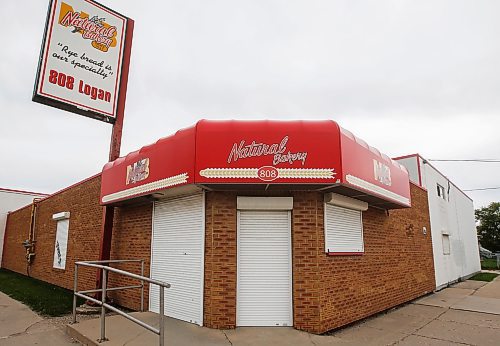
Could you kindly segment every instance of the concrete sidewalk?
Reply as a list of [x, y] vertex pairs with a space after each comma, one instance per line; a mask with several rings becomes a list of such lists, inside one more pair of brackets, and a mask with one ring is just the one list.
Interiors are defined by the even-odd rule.
[[[500, 276], [496, 281], [489, 283], [474, 281], [466, 281], [420, 299], [404, 306], [365, 320], [350, 327], [342, 329], [327, 336], [315, 335], [299, 331], [292, 328], [264, 328], [250, 327], [231, 330], [216, 330], [202, 327], [166, 317], [165, 334], [165, 345], [230, 345], [234, 346], [283, 345], [297, 346], [320, 345], [487, 345], [500, 345]], [[106, 319], [106, 336], [110, 340], [101, 345], [109, 346], [116, 345], [158, 345], [158, 336], [119, 316], [112, 316]], [[95, 319], [67, 326], [68, 334], [89, 345], [99, 345], [96, 341], [99, 337], [99, 319]], [[132, 314], [136, 317], [157, 327], [159, 322], [157, 314], [148, 312]]]
[[52, 345], [56, 346], [75, 345], [76, 342], [66, 335], [61, 327], [62, 324], [53, 323], [53, 320], [47, 320], [32, 311], [25, 305], [0, 292], [0, 345], [14, 345], [18, 346], [29, 345]]

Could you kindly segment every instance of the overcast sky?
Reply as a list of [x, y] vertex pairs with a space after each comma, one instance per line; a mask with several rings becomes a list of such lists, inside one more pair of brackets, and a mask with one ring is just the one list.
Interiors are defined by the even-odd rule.
[[[500, 158], [500, 0], [365, 1], [305, 0], [149, 1], [101, 0], [103, 4], [135, 20], [135, 25], [122, 147], [122, 156], [201, 119], [332, 119], [391, 157], [417, 152], [429, 159], [455, 159]], [[35, 103], [31, 99], [48, 4], [48, 0], [26, 0], [21, 3], [13, 1], [0, 1], [0, 156], [2, 163], [0, 174], [0, 187], [51, 193], [99, 172], [107, 160], [111, 128], [108, 124]], [[437, 163], [432, 163], [462, 189], [500, 186], [500, 163]], [[500, 190], [469, 192], [477, 208], [500, 199]]]

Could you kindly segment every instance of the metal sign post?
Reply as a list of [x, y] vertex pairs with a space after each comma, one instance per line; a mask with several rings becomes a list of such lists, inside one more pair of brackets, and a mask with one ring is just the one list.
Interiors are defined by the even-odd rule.
[[[134, 21], [128, 18], [127, 23], [127, 29], [125, 39], [125, 45], [123, 66], [120, 87], [120, 92], [118, 102], [117, 116], [113, 128], [111, 138], [109, 156], [109, 162], [116, 160], [120, 155], [120, 151], [123, 125], [127, 86], [132, 42], [134, 25]], [[99, 260], [109, 260], [111, 248], [112, 234], [114, 215], [114, 207], [110, 206], [103, 206], [103, 212], [101, 234], [99, 257]], [[102, 288], [102, 279], [101, 271], [99, 269], [96, 275], [96, 288]]]
[[[133, 32], [134, 21], [107, 7], [93, 0], [50, 0], [33, 95], [33, 101], [113, 124], [108, 161], [114, 161], [119, 157], [120, 151]], [[105, 206], [103, 210], [103, 216], [99, 260], [108, 260], [110, 255], [114, 208]], [[102, 288], [101, 271], [97, 275], [97, 286]]]

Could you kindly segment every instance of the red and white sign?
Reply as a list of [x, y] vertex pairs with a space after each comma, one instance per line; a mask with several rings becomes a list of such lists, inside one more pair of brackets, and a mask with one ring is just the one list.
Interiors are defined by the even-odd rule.
[[308, 184], [330, 188], [341, 186], [355, 192], [354, 195], [372, 196], [382, 205], [410, 206], [410, 195], [408, 173], [403, 167], [339, 126], [334, 121], [292, 121], [288, 122], [274, 121], [212, 121], [202, 120], [193, 127], [179, 131], [173, 135], [106, 165], [102, 171], [101, 202], [105, 204], [150, 194], [163, 189], [189, 184]]
[[248, 122], [240, 121], [226, 122], [200, 121], [197, 126], [197, 137], [196, 144], [197, 156], [195, 181], [202, 183], [261, 183], [270, 182], [275, 183], [314, 184], [334, 184], [340, 177], [340, 148], [334, 144], [340, 142], [338, 125], [333, 122], [302, 122], [298, 121], [282, 122]]
[[148, 178], [149, 174], [149, 158], [144, 158], [128, 166], [127, 167], [126, 185], [133, 184], [139, 182]]
[[87, 116], [114, 123], [117, 111], [119, 90], [123, 59], [127, 22], [127, 18], [91, 0], [52, 0], [50, 4], [33, 100], [39, 102]]

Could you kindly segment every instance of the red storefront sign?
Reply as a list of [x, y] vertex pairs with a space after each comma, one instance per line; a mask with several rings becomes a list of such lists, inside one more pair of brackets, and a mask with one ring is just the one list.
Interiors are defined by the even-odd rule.
[[179, 131], [173, 135], [106, 165], [102, 174], [101, 203], [106, 204], [150, 194], [156, 191], [188, 184], [283, 184], [342, 185], [402, 206], [410, 206], [408, 174], [404, 168], [337, 125], [334, 121], [210, 121], [202, 120], [193, 127]]
[[224, 122], [202, 121], [197, 125], [195, 182], [200, 183], [263, 183], [270, 182], [274, 184], [285, 183], [299, 184], [310, 183], [333, 184], [340, 175], [339, 126], [333, 122], [306, 122], [296, 121], [286, 122], [270, 121], [258, 122], [230, 121]]

